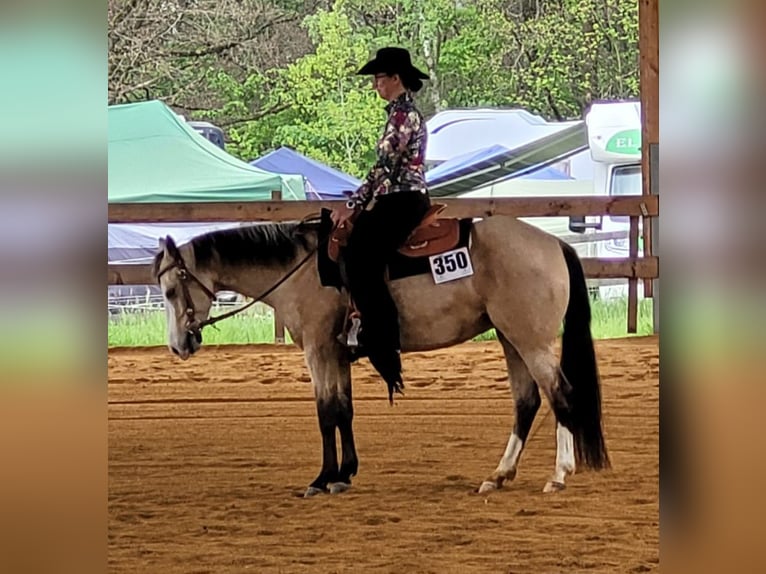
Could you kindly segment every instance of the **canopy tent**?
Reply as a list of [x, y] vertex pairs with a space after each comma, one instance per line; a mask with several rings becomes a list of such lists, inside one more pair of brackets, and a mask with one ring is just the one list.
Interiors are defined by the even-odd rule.
[[455, 195], [467, 192], [499, 180], [516, 178], [539, 177], [539, 171], [587, 149], [587, 138], [584, 122], [573, 122], [553, 133], [512, 148], [502, 144], [498, 144], [471, 151], [453, 158], [437, 166], [426, 173], [430, 194], [435, 197]]
[[[281, 191], [284, 200], [305, 200], [303, 176], [275, 174], [252, 166], [230, 155], [210, 141], [160, 101], [109, 106], [109, 151], [108, 202], [212, 202], [270, 200], [273, 189]], [[139, 263], [149, 261], [156, 252], [159, 238], [170, 234], [181, 244], [206, 231], [239, 225], [230, 223], [149, 224], [108, 224], [108, 260]]]
[[109, 147], [108, 202], [197, 202], [269, 200], [273, 190], [281, 190], [283, 199], [306, 199], [301, 175], [281, 175], [258, 169], [232, 156], [201, 135], [160, 101], [109, 106]]
[[282, 173], [299, 174], [305, 178], [306, 192], [306, 199], [312, 199], [328, 200], [344, 198], [344, 193], [356, 190], [363, 183], [359, 179], [301, 154], [287, 147], [282, 147], [255, 160], [251, 161], [250, 165], [275, 173]]
[[158, 239], [170, 234], [178, 244], [186, 243], [194, 237], [210, 231], [238, 226], [240, 223], [231, 222], [227, 223], [174, 223], [152, 224], [108, 224], [108, 261], [126, 263], [146, 263], [151, 262], [158, 249]]
[[108, 224], [108, 261], [135, 262], [148, 262], [157, 251], [158, 245], [157, 238], [153, 238], [152, 242], [142, 233], [141, 233], [136, 225], [122, 225]]

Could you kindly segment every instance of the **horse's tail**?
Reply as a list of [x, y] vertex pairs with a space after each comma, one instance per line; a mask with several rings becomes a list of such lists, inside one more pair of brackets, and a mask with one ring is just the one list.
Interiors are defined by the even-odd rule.
[[569, 384], [562, 385], [570, 408], [570, 430], [573, 434], [576, 460], [577, 465], [596, 470], [609, 468], [610, 463], [603, 435], [600, 382], [593, 341], [590, 328], [591, 318], [590, 300], [582, 265], [577, 252], [569, 245], [561, 241], [561, 246], [570, 277], [570, 296], [564, 319], [564, 327], [562, 340], [561, 371]]

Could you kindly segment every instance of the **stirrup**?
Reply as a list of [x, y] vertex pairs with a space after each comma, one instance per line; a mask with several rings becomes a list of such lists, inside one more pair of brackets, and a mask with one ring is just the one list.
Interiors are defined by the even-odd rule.
[[[362, 346], [359, 340], [359, 334], [361, 330], [361, 316], [352, 299], [351, 300], [344, 323], [343, 329], [337, 337], [338, 341], [345, 347], [352, 351], [355, 351]], [[351, 326], [347, 326], [350, 320]]]
[[352, 348], [356, 348], [360, 346], [360, 343], [358, 338], [361, 327], [361, 321], [358, 315], [351, 317], [351, 327], [348, 332], [346, 342], [346, 346]]
[[342, 332], [337, 335], [337, 340], [345, 347], [351, 350], [361, 348], [361, 343], [359, 340], [359, 335], [361, 328], [361, 319], [357, 316], [351, 318], [351, 326], [348, 330], [348, 332]]

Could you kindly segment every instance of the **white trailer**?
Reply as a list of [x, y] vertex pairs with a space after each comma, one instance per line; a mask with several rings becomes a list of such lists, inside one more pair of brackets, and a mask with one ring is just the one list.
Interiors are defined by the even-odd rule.
[[[640, 101], [627, 102], [600, 102], [592, 104], [585, 118], [590, 156], [593, 162], [593, 180], [595, 195], [619, 196], [642, 195], [641, 140], [641, 118]], [[627, 233], [629, 229], [629, 216], [603, 216], [601, 220], [600, 231], [605, 232], [625, 232], [625, 238], [612, 239], [598, 243], [597, 257], [629, 257], [629, 251]], [[619, 285], [602, 287], [600, 291], [601, 297], [625, 296], [627, 292], [627, 280]], [[642, 251], [642, 234], [639, 232], [639, 255]], [[643, 285], [639, 282], [639, 297]]]

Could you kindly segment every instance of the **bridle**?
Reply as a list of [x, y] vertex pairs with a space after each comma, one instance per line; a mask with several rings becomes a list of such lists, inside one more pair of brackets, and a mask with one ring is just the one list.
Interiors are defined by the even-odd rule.
[[172, 254], [173, 261], [157, 273], [158, 282], [163, 275], [173, 269], [177, 269], [180, 282], [186, 305], [185, 313], [187, 320], [186, 331], [201, 340], [201, 330], [205, 327], [216, 323], [243, 311], [263, 299], [275, 290], [305, 264], [317, 250], [316, 248], [308, 251], [304, 258], [275, 284], [245, 305], [216, 317], [209, 317], [201, 322], [195, 319], [196, 311], [189, 290], [189, 285], [192, 281], [198, 285], [212, 302], [216, 299], [215, 294], [197, 277], [189, 270], [179, 251], [176, 248]]

